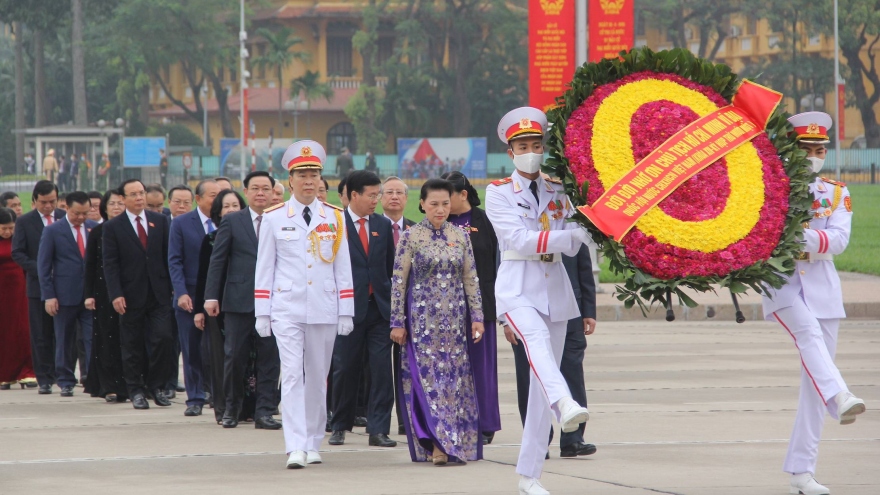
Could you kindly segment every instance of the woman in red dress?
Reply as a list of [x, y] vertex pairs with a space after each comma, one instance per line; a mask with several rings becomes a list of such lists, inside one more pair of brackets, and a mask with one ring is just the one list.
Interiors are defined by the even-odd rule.
[[7, 390], [16, 382], [20, 383], [22, 388], [37, 386], [32, 360], [28, 316], [28, 303], [26, 294], [24, 270], [11, 259], [12, 240], [16, 215], [10, 208], [0, 208], [0, 302], [0, 375], [0, 390]]

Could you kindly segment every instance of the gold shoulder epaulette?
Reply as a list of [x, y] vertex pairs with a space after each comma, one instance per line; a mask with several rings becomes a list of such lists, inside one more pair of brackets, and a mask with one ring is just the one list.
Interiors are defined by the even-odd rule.
[[820, 177], [821, 180], [827, 183], [835, 185], [842, 187], [846, 187], [846, 183], [838, 181], [823, 177]]
[[559, 185], [562, 185], [562, 183], [561, 179], [553, 177], [548, 177], [544, 179], [548, 182]]
[[499, 186], [513, 182], [511, 177], [507, 177], [502, 179], [491, 182], [490, 184], [494, 186]]
[[285, 202], [281, 202], [264, 209], [264, 214], [273, 211], [283, 208], [285, 206]]
[[344, 210], [342, 207], [325, 202], [322, 202], [322, 204], [333, 209], [341, 211], [345, 211]]

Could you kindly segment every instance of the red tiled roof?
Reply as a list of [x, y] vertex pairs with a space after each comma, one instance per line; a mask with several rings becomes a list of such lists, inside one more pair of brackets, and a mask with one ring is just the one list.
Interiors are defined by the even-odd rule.
[[[249, 113], [272, 112], [278, 112], [278, 88], [248, 88], [248, 109]], [[311, 111], [324, 112], [342, 112], [349, 99], [357, 93], [357, 88], [344, 88], [342, 89], [334, 89], [334, 95], [329, 102], [323, 98], [311, 102]], [[150, 117], [174, 117], [186, 115], [184, 111], [175, 104], [167, 108], [155, 110], [149, 112]], [[235, 115], [239, 114], [240, 102], [240, 92], [228, 97], [227, 101], [230, 113]], [[217, 113], [219, 108], [216, 99], [212, 99], [207, 102], [208, 115]], [[288, 101], [289, 90], [285, 88], [282, 92], [282, 101]], [[189, 103], [188, 108], [194, 111], [196, 106]]]

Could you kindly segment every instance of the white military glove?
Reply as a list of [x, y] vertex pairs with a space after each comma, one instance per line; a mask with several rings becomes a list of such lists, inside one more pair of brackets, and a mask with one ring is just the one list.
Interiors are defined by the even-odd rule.
[[337, 335], [342, 336], [348, 336], [353, 330], [354, 325], [353, 322], [353, 318], [350, 316], [339, 316], [339, 319], [337, 329]]
[[579, 227], [572, 231], [572, 238], [573, 240], [582, 244], [588, 244], [592, 240], [590, 235], [583, 227]]
[[271, 331], [270, 316], [258, 316], [256, 319], [256, 324], [255, 328], [257, 332], [260, 337], [268, 337], [271, 335]]

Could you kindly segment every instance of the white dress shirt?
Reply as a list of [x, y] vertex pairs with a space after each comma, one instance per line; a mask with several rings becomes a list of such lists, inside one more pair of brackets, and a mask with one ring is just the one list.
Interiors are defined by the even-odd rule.
[[126, 209], [126, 213], [134, 230], [136, 234], [138, 233], [137, 224], [135, 217], [140, 216], [141, 220], [140, 224], [144, 229], [144, 230], [148, 235], [148, 224], [145, 213], [146, 210], [142, 211], [139, 215], [136, 215], [130, 211]]
[[74, 241], [76, 241], [77, 235], [77, 230], [79, 229], [81, 233], [84, 243], [87, 241], [86, 235], [86, 231], [84, 225], [85, 224], [80, 225], [79, 228], [73, 226], [73, 224], [71, 224], [68, 218], [69, 227], [70, 226]]
[[[211, 220], [210, 217], [206, 216], [199, 208], [196, 208], [197, 213], [200, 219], [200, 221], [205, 232], [205, 234], [209, 234], [209, 229], [207, 223], [207, 222]], [[217, 226], [214, 226], [214, 227], [216, 231]]]
[[387, 216], [388, 215], [382, 215], [386, 217], [392, 224], [392, 230], [394, 224], [397, 224], [399, 228], [399, 232], [402, 234], [404, 230], [404, 218], [402, 215], [400, 219], [396, 221]]
[[257, 217], [261, 215], [253, 210], [252, 208], [248, 207], [252, 221], [252, 224], [256, 234], [258, 225], [257, 221]]
[[[367, 232], [369, 232], [369, 217], [360, 217], [352, 211], [350, 205], [347, 210], [352, 219], [358, 234], [360, 234], [360, 229], [361, 227], [359, 221], [362, 218], [364, 218], [366, 221], [363, 226], [367, 229]], [[367, 237], [369, 243], [369, 234]]]

